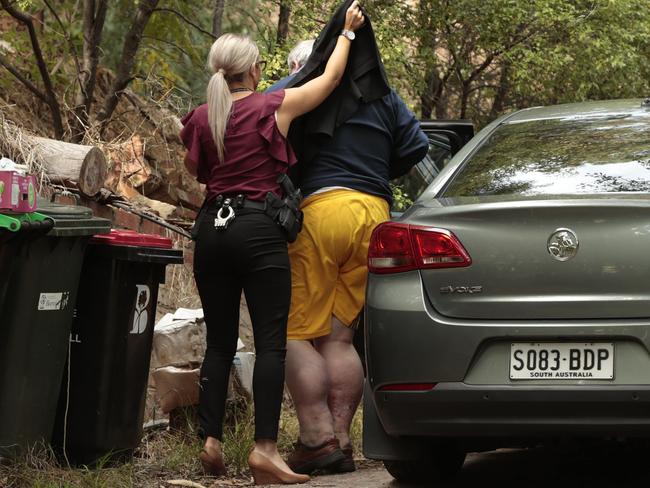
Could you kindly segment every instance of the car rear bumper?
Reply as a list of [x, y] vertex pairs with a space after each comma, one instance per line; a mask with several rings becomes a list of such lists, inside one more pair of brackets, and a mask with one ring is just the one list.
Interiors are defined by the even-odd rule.
[[425, 392], [410, 392], [374, 391], [373, 396], [377, 414], [385, 432], [390, 436], [487, 437], [617, 436], [634, 437], [650, 436], [650, 385], [586, 386], [579, 385], [546, 387], [469, 385], [459, 382], [439, 383], [433, 390]]
[[[511, 343], [582, 342], [615, 344], [614, 375], [610, 386], [650, 384], [650, 319], [618, 320], [473, 320], [457, 319], [441, 316], [431, 305], [425, 296], [419, 274], [415, 271], [393, 275], [369, 275], [365, 315], [365, 340], [368, 375], [373, 391], [384, 385], [397, 383], [462, 382], [472, 385], [486, 385], [521, 386], [521, 381], [509, 377]], [[553, 380], [558, 387], [573, 384], [599, 386], [603, 384], [601, 380]], [[552, 384], [547, 378], [534, 381], [542, 387]]]

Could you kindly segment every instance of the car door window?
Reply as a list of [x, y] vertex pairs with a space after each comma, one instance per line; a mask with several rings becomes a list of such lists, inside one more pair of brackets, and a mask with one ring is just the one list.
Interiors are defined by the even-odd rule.
[[449, 161], [452, 156], [452, 142], [449, 134], [434, 132], [426, 132], [429, 139], [429, 151], [423, 160], [412, 168], [409, 173], [397, 179], [393, 180], [393, 185], [397, 188], [399, 193], [395, 199], [393, 206], [393, 211], [404, 211], [409, 205], [404, 202], [414, 202], [435, 178]]

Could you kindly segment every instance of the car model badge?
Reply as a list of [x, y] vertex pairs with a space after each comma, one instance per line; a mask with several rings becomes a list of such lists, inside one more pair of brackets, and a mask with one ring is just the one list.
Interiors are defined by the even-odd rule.
[[442, 294], [475, 294], [483, 292], [483, 287], [479, 285], [474, 286], [449, 286], [441, 287], [439, 291]]
[[547, 246], [548, 251], [555, 260], [562, 261], [566, 261], [572, 258], [578, 253], [579, 243], [576, 233], [571, 230], [566, 228], [558, 228], [548, 237]]

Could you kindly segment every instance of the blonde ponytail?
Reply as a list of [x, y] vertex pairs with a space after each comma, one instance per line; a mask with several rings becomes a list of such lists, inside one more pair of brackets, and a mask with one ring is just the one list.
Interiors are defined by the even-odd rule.
[[207, 88], [208, 120], [220, 162], [225, 160], [225, 147], [224, 142], [225, 134], [231, 114], [233, 105], [228, 82], [243, 81], [246, 73], [259, 59], [259, 50], [253, 41], [248, 37], [231, 34], [224, 34], [213, 43], [208, 58], [208, 67], [213, 73]]
[[233, 105], [228, 84], [222, 72], [216, 72], [210, 79], [207, 89], [208, 117], [209, 124], [217, 151], [219, 161], [223, 162], [225, 154], [224, 140], [226, 128], [230, 117]]

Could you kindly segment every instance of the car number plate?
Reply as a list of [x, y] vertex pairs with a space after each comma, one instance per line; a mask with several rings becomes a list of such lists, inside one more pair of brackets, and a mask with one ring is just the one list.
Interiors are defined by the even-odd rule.
[[529, 379], [556, 380], [599, 379], [611, 380], [614, 376], [614, 343], [512, 343], [510, 355], [510, 379], [517, 380]]

